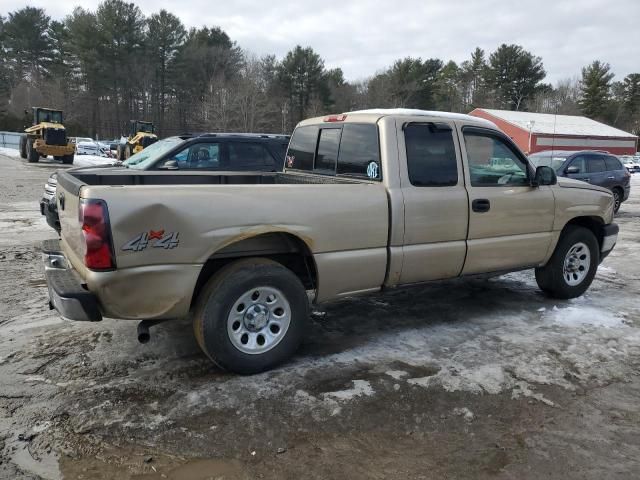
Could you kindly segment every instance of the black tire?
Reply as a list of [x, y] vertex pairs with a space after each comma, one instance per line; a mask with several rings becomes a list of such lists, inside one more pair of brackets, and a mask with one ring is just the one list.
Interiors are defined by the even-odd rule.
[[[298, 277], [285, 267], [271, 260], [262, 258], [252, 258], [236, 261], [225, 266], [208, 281], [199, 295], [193, 315], [194, 334], [199, 345], [206, 355], [221, 368], [245, 375], [258, 373], [269, 369], [289, 359], [298, 348], [306, 331], [309, 314], [309, 304], [305, 289]], [[247, 292], [262, 288], [276, 289], [288, 303], [290, 310], [290, 323], [279, 340], [267, 351], [260, 353], [245, 353], [235, 346], [230, 338], [229, 325], [240, 324], [244, 328], [246, 313], [241, 321], [232, 322], [229, 318], [232, 310]], [[261, 333], [271, 327], [268, 322], [263, 329], [254, 332], [258, 341]], [[242, 303], [244, 311], [248, 313], [249, 307], [244, 307]], [[267, 314], [266, 319], [274, 318]]]
[[74, 158], [74, 154], [70, 154], [61, 157], [63, 165], [64, 164], [73, 164]]
[[[596, 273], [600, 258], [599, 243], [592, 231], [583, 227], [571, 225], [566, 227], [561, 236], [552, 257], [544, 267], [536, 268], [535, 273], [536, 280], [540, 289], [553, 298], [568, 299], [581, 296], [590, 286]], [[585, 245], [588, 249], [588, 265], [581, 270], [565, 272], [565, 260], [572, 249], [579, 244]], [[577, 263], [583, 256], [587, 256], [583, 249], [579, 249], [574, 255]], [[580, 280], [577, 284], [571, 284], [569, 279], [574, 282]], [[587, 261], [586, 257], [583, 261]]]
[[622, 202], [623, 194], [622, 190], [619, 188], [614, 188], [612, 191], [614, 198], [614, 213], [618, 213], [619, 210]]
[[23, 134], [20, 138], [19, 145], [19, 149], [21, 158], [26, 159], [27, 157], [27, 136]]
[[132, 148], [130, 144], [126, 144], [124, 148], [124, 160], [126, 160], [130, 158], [132, 154]]
[[124, 161], [124, 147], [122, 144], [118, 144], [117, 147], [117, 159], [120, 161]]
[[34, 141], [33, 139], [28, 139], [27, 142], [27, 161], [30, 163], [34, 163], [38, 162], [40, 156], [38, 152], [34, 149], [33, 145]]

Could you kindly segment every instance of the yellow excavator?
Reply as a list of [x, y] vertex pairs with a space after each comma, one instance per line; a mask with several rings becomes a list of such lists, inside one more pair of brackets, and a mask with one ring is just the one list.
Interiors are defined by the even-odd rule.
[[129, 125], [129, 133], [125, 142], [118, 144], [117, 153], [118, 160], [126, 160], [132, 155], [141, 151], [158, 140], [157, 136], [154, 132], [154, 126], [152, 122], [149, 122], [137, 120], [130, 120]]
[[[25, 128], [25, 134], [20, 139], [20, 156], [31, 163], [36, 163], [41, 157], [45, 158], [50, 155], [66, 164], [73, 164], [75, 149], [75, 144], [69, 141], [66, 135], [66, 130], [63, 124], [63, 111], [39, 107], [32, 107], [33, 119], [32, 126]], [[30, 114], [26, 110], [25, 114]]]

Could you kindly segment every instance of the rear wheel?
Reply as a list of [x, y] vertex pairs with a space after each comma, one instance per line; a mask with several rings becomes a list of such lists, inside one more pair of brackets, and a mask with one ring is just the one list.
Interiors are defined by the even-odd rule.
[[124, 148], [124, 156], [125, 160], [129, 159], [131, 156], [132, 155], [131, 148], [130, 144], [126, 144]]
[[203, 288], [194, 311], [193, 324], [196, 340], [207, 356], [222, 368], [242, 374], [252, 374], [267, 370], [290, 358], [298, 347], [306, 330], [309, 312], [308, 299], [304, 288], [298, 277], [282, 265], [267, 259], [253, 258], [234, 262], [221, 269]]
[[614, 213], [617, 213], [621, 205], [623, 196], [622, 191], [618, 188], [614, 188], [612, 192], [613, 193], [614, 201]]
[[74, 154], [70, 154], [61, 157], [63, 164], [73, 164], [74, 158]]
[[19, 148], [21, 158], [26, 159], [27, 157], [27, 139], [26, 135], [24, 135], [20, 137]]
[[599, 262], [599, 244], [592, 231], [583, 227], [570, 225], [565, 229], [549, 262], [543, 267], [535, 269], [536, 280], [540, 288], [551, 297], [562, 299], [568, 299], [577, 297], [583, 294], [590, 286], [596, 273]]
[[32, 139], [28, 139], [27, 142], [27, 161], [30, 163], [34, 163], [38, 161], [40, 156], [34, 147], [34, 140]]

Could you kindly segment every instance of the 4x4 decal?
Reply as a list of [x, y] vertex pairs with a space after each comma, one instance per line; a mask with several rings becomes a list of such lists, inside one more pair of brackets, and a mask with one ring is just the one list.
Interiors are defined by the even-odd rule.
[[149, 246], [153, 248], [157, 248], [172, 249], [178, 246], [179, 242], [179, 232], [171, 232], [167, 233], [163, 230], [149, 230], [151, 231], [141, 233], [123, 245], [121, 250], [126, 251], [133, 251], [138, 252], [144, 250]]

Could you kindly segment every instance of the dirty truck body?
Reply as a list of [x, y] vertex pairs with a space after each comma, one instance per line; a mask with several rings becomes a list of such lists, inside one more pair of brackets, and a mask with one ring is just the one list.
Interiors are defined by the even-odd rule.
[[217, 365], [245, 374], [264, 370], [290, 357], [301, 340], [308, 314], [308, 297], [317, 302], [389, 288], [463, 276], [535, 268], [539, 286], [553, 297], [570, 298], [582, 294], [591, 282], [600, 261], [613, 249], [619, 228], [613, 223], [613, 198], [608, 190], [568, 179], [559, 178], [546, 166], [535, 171], [511, 140], [488, 121], [462, 115], [402, 110], [375, 110], [301, 121], [291, 139], [284, 172], [168, 172], [103, 169], [60, 172], [57, 198], [62, 232], [60, 242], [44, 243], [47, 276], [52, 304], [68, 319], [96, 321], [104, 317], [144, 320], [172, 319], [192, 315], [197, 342]]

